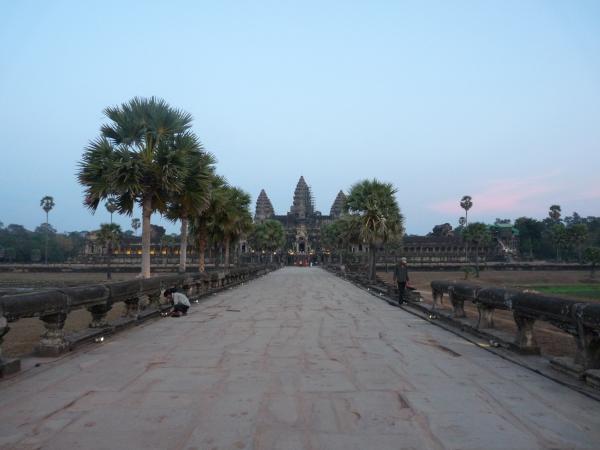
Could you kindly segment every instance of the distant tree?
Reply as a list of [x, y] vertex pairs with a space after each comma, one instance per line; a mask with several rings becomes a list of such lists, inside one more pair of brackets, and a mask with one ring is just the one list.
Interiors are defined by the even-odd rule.
[[110, 224], [101, 224], [100, 229], [97, 234], [98, 241], [101, 245], [107, 249], [107, 280], [112, 278], [111, 270], [112, 254], [113, 247], [118, 245], [120, 241], [122, 233], [120, 225], [112, 223]]
[[556, 223], [560, 222], [561, 212], [561, 207], [558, 205], [551, 205], [548, 213], [549, 217], [552, 221]]
[[113, 213], [117, 211], [118, 209], [118, 204], [116, 199], [114, 198], [109, 198], [105, 204], [105, 206], [107, 210], [110, 214], [110, 222], [112, 225], [113, 221]]
[[150, 227], [151, 243], [160, 244], [161, 240], [166, 233], [166, 229], [164, 227], [157, 225], [151, 224]]
[[539, 253], [542, 247], [542, 235], [544, 228], [544, 223], [535, 219], [526, 217], [521, 217], [517, 219], [516, 218], [514, 226], [519, 231], [519, 250], [522, 255], [529, 254], [529, 257], [533, 259], [534, 255], [539, 258]]
[[582, 248], [588, 238], [588, 229], [586, 225], [581, 223], [577, 223], [566, 228], [566, 238], [568, 242], [573, 244], [576, 247], [578, 260], [581, 264], [582, 260]]
[[429, 236], [445, 237], [453, 235], [453, 231], [452, 226], [448, 223], [443, 223], [445, 224], [436, 225], [429, 234]]
[[473, 206], [472, 197], [467, 195], [463, 196], [460, 202], [460, 206], [465, 210], [465, 226], [468, 225], [468, 212], [471, 208]]
[[504, 225], [511, 224], [511, 219], [506, 219], [496, 218], [494, 224], [497, 225]]
[[135, 232], [136, 236], [137, 236], [137, 230], [140, 228], [141, 224], [140, 219], [138, 218], [133, 218], [131, 222], [131, 226]]
[[376, 253], [378, 248], [390, 240], [403, 235], [403, 218], [395, 197], [397, 190], [391, 183], [386, 183], [374, 180], [364, 180], [353, 185], [347, 198], [345, 206], [346, 211], [357, 217], [360, 224], [360, 234], [363, 240], [368, 245], [369, 251], [368, 277], [370, 281], [375, 281], [376, 271]]
[[342, 215], [340, 218], [330, 224], [324, 225], [322, 228], [322, 235], [324, 239], [324, 245], [329, 248], [334, 250], [339, 254], [340, 264], [344, 264], [344, 257], [351, 242], [352, 243], [361, 243], [362, 239], [360, 234], [361, 226], [360, 217], [353, 215]]
[[585, 249], [583, 256], [585, 261], [591, 264], [590, 273], [590, 277], [593, 278], [595, 277], [595, 273], [596, 267], [600, 262], [600, 247], [589, 247]]
[[257, 250], [269, 252], [271, 262], [272, 260], [273, 252], [280, 250], [285, 241], [285, 230], [281, 222], [272, 219], [268, 219], [256, 225], [255, 226], [250, 236], [250, 240], [251, 246]]
[[51, 225], [47, 223], [42, 223], [34, 230], [36, 234], [37, 233], [43, 234], [47, 233], [51, 235], [57, 233], [57, 230]]
[[[46, 224], [49, 224], [49, 212], [54, 208], [55, 204], [53, 197], [46, 195], [40, 201], [40, 205], [46, 214]], [[45, 264], [48, 265], [48, 233], [46, 234], [45, 253]]]
[[550, 237], [552, 241], [556, 251], [556, 260], [560, 261], [561, 257], [560, 255], [560, 251], [565, 245], [567, 241], [567, 236], [566, 229], [563, 224], [559, 222], [553, 225], [549, 230]]
[[478, 222], [474, 222], [466, 226], [466, 227], [463, 233], [463, 237], [467, 243], [475, 246], [475, 255], [476, 265], [475, 269], [476, 273], [476, 277], [479, 277], [479, 249], [483, 246], [489, 244], [491, 241], [491, 234], [489, 228], [483, 223]]
[[466, 224], [466, 216], [465, 218], [464, 216], [459, 218], [459, 226], [464, 227]]

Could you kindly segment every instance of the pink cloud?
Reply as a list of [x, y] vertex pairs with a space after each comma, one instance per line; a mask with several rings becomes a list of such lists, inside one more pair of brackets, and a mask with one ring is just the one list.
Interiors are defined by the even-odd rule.
[[[529, 210], [540, 202], [545, 194], [560, 191], [561, 187], [557, 185], [556, 174], [550, 174], [542, 177], [534, 177], [527, 179], [505, 179], [492, 181], [480, 191], [469, 193], [473, 198], [478, 213], [512, 213]], [[460, 197], [458, 197], [429, 205], [429, 209], [446, 214], [456, 214], [460, 209]]]

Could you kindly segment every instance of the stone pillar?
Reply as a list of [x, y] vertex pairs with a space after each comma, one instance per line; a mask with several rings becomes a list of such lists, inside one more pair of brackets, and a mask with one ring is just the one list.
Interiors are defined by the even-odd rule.
[[578, 327], [578, 333], [575, 338], [577, 347], [575, 358], [575, 363], [581, 365], [584, 370], [596, 369], [600, 369], [600, 337], [596, 335], [593, 331], [584, 327], [580, 324]]
[[479, 314], [478, 327], [479, 329], [490, 328], [494, 328], [494, 323], [493, 316], [495, 308], [482, 304], [478, 304], [478, 310]]
[[106, 317], [113, 305], [101, 304], [88, 307], [87, 310], [92, 314], [92, 319], [89, 325], [90, 328], [104, 328], [109, 327]]
[[127, 317], [137, 319], [139, 312], [139, 308], [140, 298], [138, 297], [134, 297], [129, 299], [125, 300], [126, 310], [123, 316], [123, 317]]
[[540, 350], [533, 333], [533, 328], [536, 320], [522, 315], [514, 311], [513, 316], [518, 329], [515, 344], [519, 350], [524, 353], [539, 354]]
[[457, 296], [452, 292], [449, 293], [451, 303], [453, 307], [453, 317], [456, 318], [462, 318], [466, 317], [466, 314], [464, 310], [464, 300], [461, 298]]
[[63, 327], [67, 317], [66, 313], [61, 312], [42, 316], [41, 319], [44, 323], [46, 331], [42, 336], [40, 342], [36, 348], [36, 353], [40, 356], [57, 356], [69, 349], [69, 343], [65, 340]]
[[14, 373], [20, 371], [20, 360], [16, 359], [8, 359], [4, 357], [2, 353], [2, 349], [3, 337], [7, 334], [10, 329], [7, 319], [2, 315], [2, 311], [0, 309], [0, 377]]
[[443, 296], [443, 292], [438, 291], [436, 290], [432, 290], [432, 299], [433, 301], [432, 308], [434, 311], [437, 307], [439, 302], [440, 306], [442, 303]]

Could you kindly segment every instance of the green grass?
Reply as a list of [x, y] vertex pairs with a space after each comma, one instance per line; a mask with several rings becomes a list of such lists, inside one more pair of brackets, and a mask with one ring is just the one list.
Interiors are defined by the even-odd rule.
[[585, 299], [600, 300], [600, 284], [589, 284], [580, 283], [576, 284], [552, 285], [542, 285], [528, 286], [529, 289], [533, 289], [546, 294], [581, 298]]

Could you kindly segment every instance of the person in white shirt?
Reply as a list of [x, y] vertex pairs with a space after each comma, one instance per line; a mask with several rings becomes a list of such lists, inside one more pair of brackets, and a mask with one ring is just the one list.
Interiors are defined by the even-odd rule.
[[164, 295], [171, 303], [173, 306], [173, 310], [171, 316], [175, 317], [179, 317], [182, 315], [187, 315], [188, 310], [191, 305], [189, 299], [184, 294], [177, 292], [175, 288], [165, 290]]

